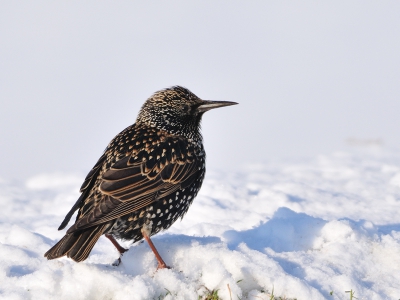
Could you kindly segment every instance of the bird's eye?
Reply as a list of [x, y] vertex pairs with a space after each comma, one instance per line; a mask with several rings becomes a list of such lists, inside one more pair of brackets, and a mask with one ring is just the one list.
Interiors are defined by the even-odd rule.
[[192, 108], [188, 105], [184, 104], [182, 107], [182, 109], [185, 113], [189, 113], [191, 109]]

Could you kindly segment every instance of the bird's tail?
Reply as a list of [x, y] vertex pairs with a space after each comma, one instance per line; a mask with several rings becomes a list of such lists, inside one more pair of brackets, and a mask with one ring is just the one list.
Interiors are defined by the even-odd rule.
[[49, 260], [58, 258], [66, 255], [70, 258], [77, 262], [85, 260], [89, 255], [92, 249], [99, 238], [103, 234], [107, 227], [107, 224], [91, 227], [82, 231], [70, 233], [65, 235], [60, 241], [43, 255]]

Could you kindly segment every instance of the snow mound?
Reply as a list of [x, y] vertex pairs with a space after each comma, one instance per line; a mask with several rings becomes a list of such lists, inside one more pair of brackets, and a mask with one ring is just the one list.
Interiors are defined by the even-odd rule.
[[242, 172], [232, 173], [217, 172], [208, 174], [202, 190], [182, 222], [178, 222], [168, 231], [153, 238], [164, 260], [173, 268], [156, 271], [157, 263], [147, 243], [123, 244], [130, 249], [123, 255], [121, 266], [115, 267], [111, 264], [119, 255], [107, 239], [101, 237], [86, 262], [76, 263], [66, 258], [48, 261], [42, 255], [64, 234], [55, 230], [78, 196], [78, 190], [83, 177], [72, 175], [39, 175], [22, 184], [0, 180], [0, 285], [0, 299], [198, 299], [216, 290], [220, 299], [270, 299], [271, 293], [289, 299], [349, 299], [348, 291], [352, 289], [358, 299], [400, 299], [400, 221], [398, 215], [400, 208], [400, 172], [398, 156], [358, 155], [340, 153], [301, 163], [248, 166]]

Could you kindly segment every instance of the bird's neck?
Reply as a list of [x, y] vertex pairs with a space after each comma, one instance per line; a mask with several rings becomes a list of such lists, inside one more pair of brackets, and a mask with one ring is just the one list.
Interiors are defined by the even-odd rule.
[[201, 128], [200, 123], [191, 121], [186, 122], [177, 124], [169, 122], [165, 122], [165, 120], [161, 123], [154, 121], [148, 121], [137, 120], [136, 124], [142, 124], [154, 128], [165, 131], [172, 135], [180, 136], [186, 138], [189, 142], [202, 147], [203, 137], [202, 139]]

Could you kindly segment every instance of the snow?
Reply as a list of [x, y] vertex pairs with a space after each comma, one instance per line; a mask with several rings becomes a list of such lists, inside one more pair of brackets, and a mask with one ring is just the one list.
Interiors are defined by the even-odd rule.
[[0, 179], [0, 299], [197, 299], [216, 289], [221, 299], [270, 299], [271, 294], [289, 299], [350, 299], [348, 291], [353, 290], [357, 299], [400, 299], [400, 156], [394, 152], [376, 149], [373, 151], [349, 151], [289, 162], [273, 162], [263, 165], [251, 165], [238, 168], [237, 172], [209, 172], [198, 196], [182, 222], [178, 222], [169, 230], [154, 237], [154, 241], [164, 259], [172, 268], [156, 271], [157, 262], [147, 243], [132, 244], [123, 242], [130, 250], [124, 254], [120, 267], [111, 266], [119, 254], [107, 239], [101, 238], [86, 261], [78, 264], [67, 258], [48, 261], [42, 256], [64, 233], [56, 231], [64, 216], [77, 199], [79, 187], [85, 174], [39, 174], [23, 183]]

